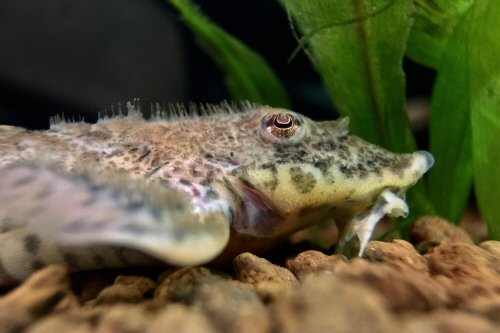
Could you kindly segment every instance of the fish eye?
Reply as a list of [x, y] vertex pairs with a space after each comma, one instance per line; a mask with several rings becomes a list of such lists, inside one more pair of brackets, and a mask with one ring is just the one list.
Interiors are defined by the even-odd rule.
[[283, 112], [277, 112], [266, 115], [262, 120], [261, 129], [264, 137], [273, 142], [294, 142], [298, 141], [302, 136], [303, 132], [303, 121], [297, 116], [291, 113]]

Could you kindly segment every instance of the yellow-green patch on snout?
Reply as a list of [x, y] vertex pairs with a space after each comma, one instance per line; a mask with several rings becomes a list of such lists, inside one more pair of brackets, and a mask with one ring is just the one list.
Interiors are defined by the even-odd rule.
[[399, 189], [404, 190], [415, 183], [422, 175], [425, 169], [415, 169], [416, 159], [420, 159], [419, 155], [407, 155], [411, 162], [408, 167], [396, 173], [389, 170], [382, 170], [376, 173], [369, 173], [361, 177], [348, 177], [339, 170], [338, 166], [332, 166], [326, 174], [312, 164], [292, 164], [277, 165], [275, 169], [265, 168], [257, 168], [248, 170], [248, 178], [252, 184], [270, 199], [285, 214], [292, 214], [304, 206], [340, 205], [345, 202], [352, 201], [364, 200], [368, 197], [377, 196], [384, 188]]

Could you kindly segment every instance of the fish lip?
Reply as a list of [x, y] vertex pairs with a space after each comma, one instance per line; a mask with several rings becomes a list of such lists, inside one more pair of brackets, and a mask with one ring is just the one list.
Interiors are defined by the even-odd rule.
[[413, 154], [414, 160], [414, 164], [413, 168], [417, 170], [419, 173], [423, 174], [427, 172], [434, 164], [435, 160], [432, 154], [426, 151], [422, 150], [414, 153]]

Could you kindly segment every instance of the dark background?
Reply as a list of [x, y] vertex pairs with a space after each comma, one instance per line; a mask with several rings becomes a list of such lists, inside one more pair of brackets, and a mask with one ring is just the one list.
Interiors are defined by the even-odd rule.
[[[194, 43], [192, 35], [181, 23], [176, 12], [164, 1], [142, 0], [1, 0], [0, 5], [0, 123], [36, 128], [47, 128], [49, 117], [56, 114], [63, 114], [67, 117], [95, 122], [97, 113], [139, 97], [143, 108], [146, 112], [154, 102], [219, 102], [230, 98], [224, 86], [224, 76], [213, 63]], [[334, 107], [305, 55], [301, 53], [288, 65], [287, 61], [297, 44], [290, 31], [287, 15], [276, 1], [197, 0], [202, 9], [212, 20], [264, 56], [285, 84], [291, 96], [294, 109], [317, 119], [336, 117]], [[408, 76], [407, 93], [409, 98], [428, 96], [432, 88], [433, 73], [406, 60], [404, 66]]]

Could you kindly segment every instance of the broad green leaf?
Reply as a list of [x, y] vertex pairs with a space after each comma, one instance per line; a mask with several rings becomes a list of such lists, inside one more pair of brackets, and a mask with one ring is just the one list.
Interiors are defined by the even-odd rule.
[[[280, 0], [304, 36], [300, 41], [301, 45], [307, 45], [307, 52], [316, 69], [321, 76], [340, 113], [351, 118], [351, 131], [373, 143], [383, 145], [397, 152], [414, 151], [416, 146], [407, 120], [405, 101], [405, 78], [402, 68], [402, 60], [412, 20], [410, 16], [413, 9], [411, 1], [402, 0], [319, 0], [313, 1], [291, 0]], [[412, 215], [409, 221], [421, 214], [435, 212], [425, 193], [424, 183], [420, 182], [408, 192]]]
[[455, 223], [459, 222], [468, 201], [472, 184], [472, 163], [470, 117], [469, 72], [467, 38], [470, 26], [471, 12], [469, 11], [458, 25], [445, 46], [441, 60], [438, 65], [438, 75], [432, 97], [430, 131], [430, 142], [431, 152], [435, 158], [435, 163], [428, 176], [428, 182], [429, 196], [435, 207], [438, 214]]
[[196, 37], [199, 44], [226, 75], [226, 85], [233, 98], [237, 100], [249, 100], [253, 102], [275, 106], [289, 108], [290, 104], [288, 96], [282, 84], [273, 71], [262, 57], [216, 25], [201, 13], [190, 0], [170, 0], [171, 4], [181, 13], [184, 21]]
[[500, 32], [498, 28], [500, 20], [500, 5], [498, 1], [490, 0], [476, 0], [472, 9], [473, 13], [468, 43], [469, 56], [471, 107], [472, 147], [475, 186], [475, 190], [482, 215], [488, 225], [491, 238], [500, 240], [500, 128]]
[[371, 142], [383, 145], [399, 152], [414, 150], [415, 146], [405, 111], [405, 78], [402, 68], [402, 59], [411, 23], [410, 15], [412, 10], [412, 2], [405, 0], [319, 0], [313, 1], [291, 0], [280, 0], [292, 18], [304, 35], [302, 42], [307, 42], [307, 51], [316, 69], [321, 76], [340, 113], [351, 118], [351, 131]]
[[417, 62], [432, 68], [437, 68], [441, 61], [445, 48], [449, 47], [447, 43], [455, 28], [475, 0], [413, 0], [415, 7], [414, 21], [408, 41], [406, 53], [408, 57]]

